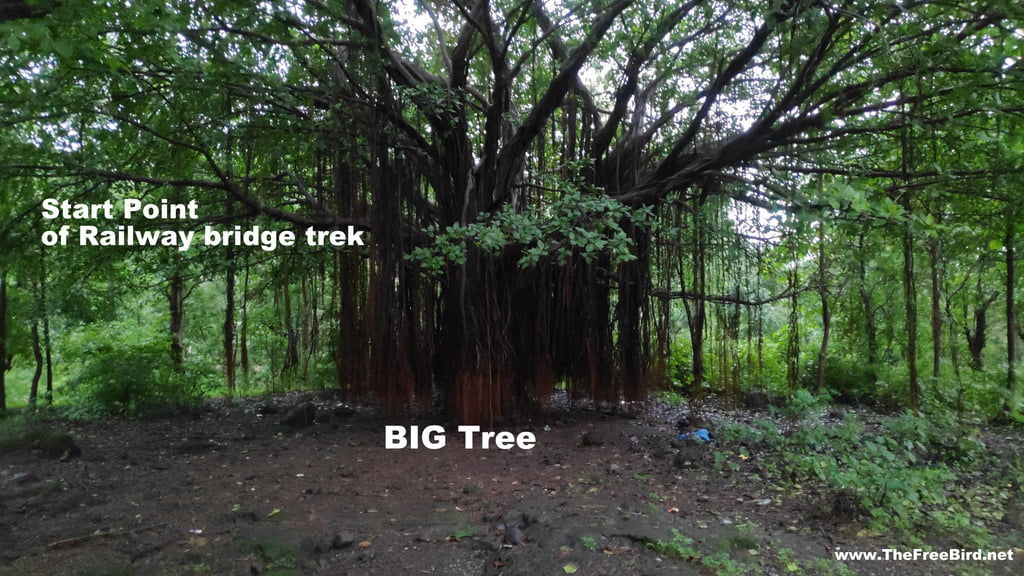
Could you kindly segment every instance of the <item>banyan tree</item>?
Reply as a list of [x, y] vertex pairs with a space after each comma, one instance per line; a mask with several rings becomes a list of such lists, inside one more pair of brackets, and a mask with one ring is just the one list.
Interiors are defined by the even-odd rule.
[[672, 301], [685, 300], [694, 347], [693, 380], [700, 385], [705, 292], [702, 262], [709, 249], [700, 229], [708, 207], [747, 203], [772, 211], [805, 204], [809, 180], [848, 173], [907, 182], [919, 167], [905, 162], [901, 170], [870, 153], [879, 138], [892, 138], [921, 126], [980, 113], [980, 103], [964, 96], [998, 84], [1011, 71], [989, 53], [1020, 26], [1018, 3], [866, 0], [764, 2], [593, 0], [272, 0], [256, 3], [225, 0], [137, 1], [85, 17], [69, 2], [51, 12], [82, 45], [54, 44], [56, 63], [74, 59], [75, 81], [51, 106], [78, 97], [97, 103], [75, 122], [154, 144], [152, 148], [116, 160], [83, 150], [70, 169], [80, 176], [168, 187], [225, 203], [224, 219], [262, 217], [299, 227], [365, 229], [367, 247], [330, 250], [328, 265], [338, 299], [331, 317], [339, 388], [352, 396], [372, 394], [391, 409], [430, 404], [439, 391], [452, 419], [489, 425], [543, 408], [558, 386], [572, 397], [601, 401], [636, 400], [662, 381]]
[[[792, 200], [783, 170], [798, 170], [844, 137], [869, 143], [873, 134], [900, 129], [909, 108], [919, 111], [954, 88], [994, 72], [948, 61], [950, 55], [975, 52], [999, 33], [1008, 5], [953, 9], [940, 3], [786, 1], [769, 3], [670, 2], [420, 2], [402, 9], [369, 0], [351, 0], [334, 9], [308, 1], [308, 37], [319, 37], [318, 23], [326, 20], [345, 45], [324, 45], [330, 88], [318, 91], [344, 136], [320, 132], [337, 145], [336, 173], [358, 170], [359, 179], [337, 181], [333, 194], [340, 213], [365, 219], [375, 238], [367, 262], [350, 260], [338, 270], [347, 276], [366, 272], [366, 285], [350, 287], [350, 303], [363, 310], [369, 347], [369, 386], [392, 406], [427, 398], [434, 385], [442, 391], [454, 418], [492, 423], [541, 406], [561, 382], [571, 394], [601, 400], [638, 399], [661, 378], [659, 357], [667, 347], [666, 311], [651, 297], [655, 270], [672, 268], [677, 251], [693, 251], [670, 224], [698, 211], [713, 196], [774, 207]], [[355, 339], [339, 352], [339, 363], [355, 363], [367, 350]], [[922, 87], [921, 74], [942, 74], [945, 84]], [[683, 276], [667, 294], [682, 293], [697, 276]]]

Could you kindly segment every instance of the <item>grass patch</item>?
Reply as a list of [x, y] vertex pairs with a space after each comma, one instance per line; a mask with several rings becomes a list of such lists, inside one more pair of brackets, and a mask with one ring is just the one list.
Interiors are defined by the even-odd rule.
[[0, 452], [11, 452], [21, 450], [41, 449], [48, 455], [60, 456], [63, 451], [70, 448], [73, 440], [69, 443], [70, 437], [65, 431], [39, 418], [24, 414], [14, 414], [0, 420]]
[[236, 542], [239, 548], [258, 557], [263, 564], [262, 574], [272, 576], [300, 576], [302, 572], [299, 560], [299, 551], [294, 547], [263, 539], [258, 540], [253, 539]]
[[676, 529], [672, 529], [673, 538], [669, 541], [658, 540], [646, 543], [646, 547], [662, 556], [677, 558], [686, 561], [698, 560], [701, 556], [700, 552], [695, 548], [693, 539], [684, 536]]
[[449, 538], [452, 540], [458, 541], [467, 538], [473, 537], [475, 534], [475, 530], [473, 526], [469, 526], [457, 530], [452, 533]]

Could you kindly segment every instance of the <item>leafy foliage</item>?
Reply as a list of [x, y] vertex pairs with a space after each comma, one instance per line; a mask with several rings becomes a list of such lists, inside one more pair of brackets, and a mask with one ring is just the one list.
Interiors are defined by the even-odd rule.
[[1007, 504], [1018, 496], [1002, 477], [986, 477], [978, 465], [989, 458], [985, 446], [940, 413], [927, 419], [906, 411], [901, 415], [887, 418], [870, 429], [853, 414], [847, 413], [839, 425], [831, 427], [809, 422], [784, 435], [771, 420], [759, 420], [750, 425], [734, 423], [723, 427], [718, 434], [724, 446], [746, 444], [755, 447], [763, 460], [771, 455], [771, 463], [763, 466], [767, 473], [778, 480], [798, 484], [813, 483], [828, 487], [828, 495], [822, 503], [824, 513], [850, 520], [864, 517], [872, 529], [882, 533], [896, 533], [912, 540], [922, 533], [940, 532], [966, 546], [984, 546], [990, 542], [992, 526], [1001, 518]]
[[94, 346], [90, 344], [82, 354], [89, 359], [68, 385], [69, 391], [74, 397], [71, 415], [86, 417], [109, 415], [136, 416], [153, 410], [176, 406], [185, 407], [203, 399], [212, 382], [216, 381], [217, 375], [193, 365], [186, 366], [184, 371], [176, 372], [170, 361], [165, 344], [161, 342], [127, 343], [122, 342], [113, 347], [104, 342]]
[[[79, 379], [111, 404], [187, 395], [174, 380], [194, 366], [221, 370], [230, 393], [237, 367], [242, 387], [255, 391], [328, 382], [355, 396], [374, 394], [396, 410], [443, 391], [461, 418], [503, 418], [539, 405], [560, 385], [579, 397], [636, 399], [667, 384], [698, 406], [708, 393], [737, 399], [753, 389], [789, 398], [795, 420], [810, 406], [797, 387], [890, 409], [942, 404], [963, 419], [1019, 419], [1019, 312], [1013, 275], [1024, 222], [1019, 210], [1022, 170], [1020, 5], [1000, 0], [972, 4], [855, 0], [835, 5], [686, 2], [681, 4], [473, 2], [459, 8], [443, 3], [323, 3], [142, 0], [101, 6], [59, 2], [36, 17], [0, 22], [5, 52], [0, 64], [0, 236], [6, 248], [0, 266], [11, 278], [7, 348], [20, 381], [43, 364], [30, 342], [58, 355], [57, 380]], [[41, 234], [63, 224], [39, 218], [39, 203], [49, 196], [90, 203], [135, 199], [200, 202], [203, 222], [152, 221], [153, 228], [249, 225], [367, 231], [373, 245], [349, 250], [302, 245], [269, 253], [250, 247], [204, 247], [188, 252], [39, 246]], [[71, 352], [79, 325], [115, 322], [144, 294], [168, 308], [132, 352], [151, 360], [166, 335], [171, 367], [137, 368], [139, 386], [98, 382], [99, 358], [77, 363]], [[97, 333], [95, 352], [126, 360], [121, 341]], [[917, 374], [929, 344], [932, 370], [926, 381]]]
[[543, 262], [553, 261], [565, 266], [573, 256], [579, 256], [589, 265], [605, 254], [612, 265], [637, 260], [631, 249], [633, 242], [622, 226], [623, 221], [644, 227], [650, 219], [650, 210], [630, 211], [622, 204], [604, 195], [570, 192], [559, 198], [543, 211], [516, 212], [514, 207], [506, 206], [503, 211], [490, 218], [486, 217], [480, 222], [463, 225], [455, 223], [442, 232], [432, 232], [432, 245], [416, 247], [406, 256], [431, 274], [438, 274], [450, 265], [463, 265], [466, 261], [466, 251], [471, 245], [491, 254], [497, 254], [512, 247], [521, 253], [517, 264], [522, 268], [534, 267]]

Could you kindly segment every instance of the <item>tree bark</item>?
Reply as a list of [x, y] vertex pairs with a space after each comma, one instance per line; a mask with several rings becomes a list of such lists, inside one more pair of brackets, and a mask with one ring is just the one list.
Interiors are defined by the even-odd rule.
[[244, 264], [244, 271], [242, 293], [241, 313], [242, 317], [239, 338], [239, 364], [242, 370], [243, 379], [243, 383], [247, 384], [250, 371], [250, 366], [248, 344], [248, 311], [250, 271], [248, 258], [246, 258]]
[[[971, 358], [970, 367], [973, 371], [979, 371], [983, 369], [984, 362], [983, 357], [983, 351], [987, 343], [987, 310], [998, 297], [998, 293], [994, 293], [987, 298], [981, 300], [973, 311], [973, 332], [969, 326], [965, 326], [964, 330]], [[982, 287], [980, 278], [978, 278], [978, 285], [979, 299]]]
[[[908, 397], [911, 410], [917, 411], [920, 407], [920, 386], [917, 365], [917, 331], [918, 327], [916, 291], [914, 270], [913, 237], [911, 233], [909, 223], [905, 223], [903, 227], [903, 287], [905, 306], [906, 354], [908, 369]], [[909, 208], [909, 191], [905, 195], [905, 208]]]
[[941, 298], [941, 265], [938, 242], [937, 238], [931, 238], [929, 242], [930, 275], [931, 285], [931, 307], [932, 363], [932, 378], [940, 378], [941, 366], [942, 338], [942, 324], [943, 318], [940, 304]]
[[6, 372], [10, 368], [11, 362], [7, 350], [7, 318], [8, 310], [7, 287], [7, 269], [0, 270], [0, 414], [5, 413], [7, 408], [6, 399]]
[[226, 275], [225, 292], [225, 310], [223, 326], [223, 355], [225, 379], [228, 395], [233, 397], [236, 387], [235, 352], [235, 297], [236, 265], [233, 246], [226, 249], [226, 257], [228, 261], [228, 267]]
[[827, 266], [825, 250], [825, 243], [824, 224], [819, 227], [818, 289], [822, 310], [821, 314], [822, 322], [822, 337], [818, 354], [816, 391], [819, 395], [823, 390], [825, 385], [827, 356], [831, 327], [831, 311], [829, 305], [827, 279]]
[[298, 336], [294, 323], [292, 305], [290, 277], [287, 277], [280, 288], [283, 294], [283, 322], [286, 340], [286, 346], [284, 362], [281, 374], [293, 372], [299, 366], [298, 341]]
[[1016, 319], [1015, 287], [1015, 253], [1016, 209], [1007, 218], [1006, 228], [1004, 240], [1006, 277], [1005, 284], [1007, 339], [1007, 391], [1004, 406], [1004, 416], [1008, 421], [1014, 409], [1016, 401], [1017, 390], [1015, 364], [1017, 360], [1015, 323]]
[[170, 353], [173, 370], [178, 373], [183, 372], [184, 350], [182, 339], [185, 291], [185, 279], [176, 265], [170, 278], [167, 296], [169, 304], [170, 318], [169, 326], [170, 338]]
[[705, 210], [707, 198], [706, 192], [702, 191], [697, 203], [694, 224], [695, 239], [692, 257], [693, 290], [697, 295], [691, 314], [689, 306], [687, 307], [691, 342], [693, 389], [691, 399], [691, 413], [698, 416], [703, 409], [705, 374], [704, 350], [706, 319], [706, 266], [707, 254]]
[[873, 299], [873, 290], [867, 285], [867, 268], [866, 264], [867, 256], [864, 247], [864, 233], [859, 233], [858, 238], [858, 287], [864, 318], [864, 326], [867, 358], [872, 377], [876, 377], [876, 366], [878, 361], [877, 324], [875, 319], [876, 315]]
[[[901, 183], [904, 187], [900, 199], [900, 203], [904, 211], [905, 220], [902, 227], [903, 267], [903, 284], [905, 311], [906, 349], [908, 369], [908, 397], [910, 409], [916, 412], [920, 409], [920, 386], [917, 363], [917, 345], [918, 335], [917, 298], [914, 264], [914, 240], [911, 228], [913, 212], [913, 194], [910, 185], [910, 173], [916, 162], [915, 148], [910, 125], [904, 125], [900, 132], [900, 161]], [[906, 107], [901, 104], [901, 112], [907, 114]], [[904, 95], [902, 86], [899, 92]]]
[[[225, 283], [225, 307], [222, 336], [224, 371], [225, 382], [228, 396], [233, 398], [236, 387], [235, 338], [235, 290], [237, 266], [235, 245], [229, 244], [225, 250], [225, 257], [227, 264]], [[235, 131], [232, 129], [227, 132], [226, 156], [225, 163], [230, 177], [233, 173], [235, 146]], [[235, 209], [235, 200], [229, 192], [225, 198], [225, 214], [228, 220], [234, 219]], [[232, 108], [232, 102], [230, 96], [225, 103], [226, 112], [230, 115]], [[247, 158], [245, 174], [248, 176], [251, 167]]]
[[791, 392], [795, 392], [800, 386], [800, 341], [799, 318], [799, 306], [797, 285], [799, 280], [799, 268], [795, 249], [792, 249], [792, 264], [787, 276], [789, 288], [791, 295], [786, 347], [786, 374], [787, 386]]
[[47, 406], [53, 406], [53, 373], [52, 348], [50, 334], [50, 324], [49, 320], [50, 314], [48, 296], [48, 278], [45, 247], [40, 246], [40, 262], [39, 266], [41, 279], [39, 287], [39, 314], [42, 320], [42, 344], [44, 359], [46, 381], [45, 392], [45, 398]]
[[31, 339], [33, 355], [35, 363], [35, 367], [31, 381], [28, 402], [30, 408], [35, 409], [37, 405], [38, 394], [39, 390], [39, 383], [43, 374], [44, 362], [40, 339], [40, 324], [38, 318], [33, 318], [31, 325]]

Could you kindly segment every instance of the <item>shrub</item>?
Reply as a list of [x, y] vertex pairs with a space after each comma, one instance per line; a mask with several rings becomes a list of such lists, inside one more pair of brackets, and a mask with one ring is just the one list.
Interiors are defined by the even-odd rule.
[[827, 404], [827, 398], [820, 399], [806, 389], [798, 389], [788, 399], [786, 405], [782, 407], [780, 411], [788, 418], [794, 422], [802, 422], [815, 415], [823, 409]]
[[[829, 357], [826, 361], [824, 387], [832, 392], [836, 401], [840, 403], [857, 405], [876, 400], [878, 390], [876, 386], [877, 376], [875, 367], [864, 362], [862, 358], [840, 357]], [[818, 373], [815, 365], [808, 373], [813, 374]]]
[[68, 385], [74, 400], [71, 416], [86, 417], [112, 415], [136, 416], [156, 408], [191, 404], [202, 398], [211, 381], [210, 371], [200, 366], [186, 365], [180, 373], [174, 370], [165, 344], [161, 342], [148, 342], [139, 344], [106, 345], [98, 347], [74, 379]]

